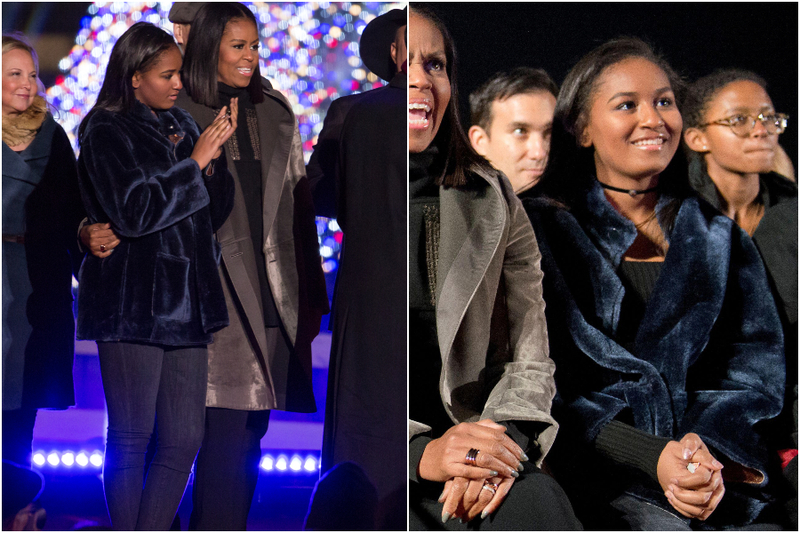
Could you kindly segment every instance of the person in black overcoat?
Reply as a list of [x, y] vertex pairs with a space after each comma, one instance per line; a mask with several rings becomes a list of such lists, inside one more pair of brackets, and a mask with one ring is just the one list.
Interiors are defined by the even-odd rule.
[[[362, 57], [369, 68], [385, 79], [392, 78], [388, 86], [362, 94], [348, 112], [343, 122], [338, 159], [338, 221], [344, 233], [343, 250], [333, 305], [333, 331], [322, 455], [322, 473], [345, 461], [354, 462], [362, 468], [378, 493], [375, 527], [379, 529], [406, 529], [406, 378], [407, 178], [406, 120], [407, 110], [407, 75], [401, 68], [405, 62], [405, 11], [388, 13], [374, 20], [368, 28], [385, 34], [382, 59], [373, 63], [362, 49]], [[389, 68], [388, 52], [398, 62]], [[307, 527], [313, 522], [314, 506], [313, 501]]]

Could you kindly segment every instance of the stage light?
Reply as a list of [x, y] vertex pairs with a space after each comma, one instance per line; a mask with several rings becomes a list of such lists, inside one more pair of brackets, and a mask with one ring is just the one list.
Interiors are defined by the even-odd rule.
[[73, 466], [75, 462], [75, 458], [74, 454], [70, 451], [66, 451], [68, 452], [63, 453], [61, 457], [61, 461], [63, 465], [69, 467]]
[[289, 466], [290, 469], [296, 472], [296, 471], [300, 471], [302, 468], [303, 462], [301, 458], [297, 455], [293, 455], [291, 459]]
[[272, 471], [274, 468], [274, 460], [272, 456], [270, 455], [265, 455], [262, 459], [260, 465], [263, 470], [268, 471]]
[[90, 463], [96, 467], [101, 467], [103, 463], [103, 457], [101, 453], [99, 452], [93, 452], [89, 458]]
[[75, 460], [78, 465], [82, 467], [86, 467], [89, 463], [89, 459], [85, 453], [83, 452], [82, 452], [77, 455]]
[[42, 466], [46, 463], [46, 459], [44, 453], [40, 452], [38, 452], [33, 455], [33, 463], [40, 467]]
[[315, 457], [311, 455], [310, 455], [306, 457], [303, 467], [306, 471], [310, 472], [314, 472], [317, 468], [317, 461]]
[[277, 460], [276, 465], [277, 470], [284, 471], [287, 469], [288, 463], [288, 459], [286, 455], [280, 455]]
[[58, 454], [54, 452], [51, 452], [47, 457], [47, 461], [50, 465], [54, 467], [58, 465], [60, 462]]

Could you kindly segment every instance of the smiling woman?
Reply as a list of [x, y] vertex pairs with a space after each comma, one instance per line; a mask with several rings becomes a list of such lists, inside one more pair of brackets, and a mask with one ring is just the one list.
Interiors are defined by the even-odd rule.
[[79, 221], [84, 215], [78, 185], [74, 156], [63, 128], [56, 123], [39, 91], [37, 55], [21, 34], [3, 35], [2, 80], [2, 235], [2, 280], [3, 380], [2, 453], [4, 459], [23, 465], [30, 465], [31, 444], [37, 408], [66, 408], [74, 403], [72, 371], [74, 326], [71, 285], [73, 272], [77, 274], [81, 257], [75, 238]]
[[200, 125], [211, 124], [218, 109], [238, 100], [238, 129], [223, 148], [236, 184], [236, 197], [231, 216], [217, 233], [222, 258], [218, 279], [224, 287], [230, 325], [217, 333], [209, 351], [208, 391], [204, 438], [197, 460], [190, 529], [244, 530], [258, 477], [262, 438], [267, 431], [271, 409], [305, 412], [316, 411], [312, 387], [311, 342], [319, 332], [321, 315], [328, 312], [328, 301], [321, 267], [312, 200], [305, 172], [298, 124], [288, 100], [260, 76], [258, 25], [252, 10], [240, 3], [207, 3], [200, 9], [191, 26], [183, 68], [185, 91], [179, 96], [178, 105], [190, 112]]
[[584, 525], [592, 529], [688, 529], [703, 521], [715, 528], [769, 521], [776, 484], [767, 484], [773, 462], [765, 451], [772, 445], [761, 423], [781, 412], [785, 374], [783, 344], [776, 310], [758, 252], [744, 231], [691, 194], [684, 159], [675, 155], [681, 140], [682, 119], [678, 107], [682, 86], [672, 69], [643, 41], [625, 38], [607, 42], [583, 57], [566, 77], [557, 100], [550, 159], [542, 181], [524, 202], [541, 248], [549, 342], [557, 368], [556, 381], [559, 394], [552, 410], [563, 431], [549, 461], [556, 479], [564, 486]]

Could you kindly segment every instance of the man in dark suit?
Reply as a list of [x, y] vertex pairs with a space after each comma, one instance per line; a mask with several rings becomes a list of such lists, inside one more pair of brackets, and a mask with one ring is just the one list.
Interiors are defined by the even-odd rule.
[[[322, 471], [334, 473], [346, 466], [352, 472], [354, 462], [366, 476], [351, 474], [357, 482], [319, 483], [306, 524], [308, 528], [327, 529], [343, 523], [324, 509], [342, 509], [342, 513], [352, 513], [351, 501], [369, 501], [370, 492], [377, 492], [377, 506], [372, 510], [361, 508], [362, 515], [374, 512], [376, 529], [391, 530], [406, 528], [407, 445], [406, 380], [407, 176], [407, 87], [405, 35], [407, 10], [393, 10], [372, 21], [361, 36], [361, 57], [369, 69], [390, 82], [388, 86], [335, 101], [335, 114], [329, 114], [307, 173], [320, 181], [331, 180], [337, 185], [336, 202], [316, 191], [316, 205], [333, 205], [344, 234], [342, 261], [337, 277], [332, 326], [333, 331], [322, 455]], [[366, 527], [355, 521], [350, 529]], [[334, 123], [341, 133], [331, 134]], [[330, 479], [345, 479], [344, 474]], [[330, 505], [332, 500], [343, 505]]]

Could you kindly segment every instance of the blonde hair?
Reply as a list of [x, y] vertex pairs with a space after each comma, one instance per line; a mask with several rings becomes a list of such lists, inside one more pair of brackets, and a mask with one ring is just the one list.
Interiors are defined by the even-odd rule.
[[23, 50], [31, 55], [37, 76], [37, 82], [38, 94], [43, 96], [45, 92], [45, 88], [39, 76], [39, 66], [38, 55], [33, 47], [28, 41], [27, 37], [20, 32], [15, 32], [2, 35], [2, 53], [3, 55], [14, 50]]

